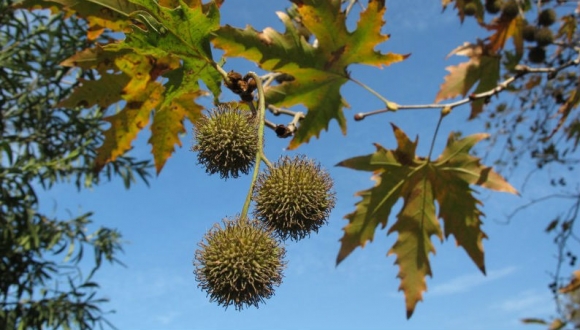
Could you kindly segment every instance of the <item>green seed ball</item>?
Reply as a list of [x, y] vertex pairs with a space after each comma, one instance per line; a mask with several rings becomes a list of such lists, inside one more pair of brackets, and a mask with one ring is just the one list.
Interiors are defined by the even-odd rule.
[[473, 16], [476, 14], [477, 10], [477, 4], [473, 2], [468, 2], [464, 7], [464, 14], [467, 16]]
[[535, 36], [537, 29], [535, 26], [531, 25], [526, 25], [523, 29], [522, 33], [523, 35], [523, 39], [528, 42], [532, 42], [535, 41]]
[[501, 11], [502, 6], [503, 4], [503, 0], [486, 0], [485, 3], [485, 8], [488, 13], [492, 14], [496, 14]]
[[252, 306], [257, 307], [274, 294], [274, 288], [281, 284], [286, 263], [284, 260], [285, 250], [274, 237], [271, 231], [264, 227], [260, 222], [238, 217], [232, 220], [224, 219], [223, 226], [216, 224], [205, 235], [203, 241], [199, 243], [199, 249], [195, 252], [194, 273], [199, 287], [207, 293], [211, 301], [226, 308], [232, 304], [237, 310]]
[[258, 128], [256, 119], [250, 114], [229, 105], [221, 105], [201, 118], [196, 124], [194, 130], [195, 139], [198, 143], [191, 149], [197, 152], [198, 163], [204, 166], [209, 174], [219, 173], [221, 178], [238, 177], [239, 173], [248, 174], [253, 167], [258, 149]]
[[514, 18], [518, 15], [519, 15], [519, 6], [516, 0], [508, 0], [503, 4], [502, 9], [502, 11], [501, 16], [505, 19], [510, 20]]
[[255, 201], [254, 216], [272, 229], [281, 239], [285, 240], [289, 238], [296, 241], [310, 235], [311, 232], [315, 232], [326, 223], [330, 213], [335, 204], [335, 195], [332, 190], [333, 182], [329, 174], [311, 160], [300, 157], [291, 158], [283, 157], [269, 169], [259, 175], [253, 194], [253, 200]]
[[557, 16], [555, 10], [550, 8], [551, 9], [545, 9], [541, 11], [538, 17], [538, 24], [544, 26], [549, 26], [553, 24], [556, 20]]
[[538, 46], [545, 46], [550, 44], [553, 43], [554, 39], [552, 31], [548, 28], [547, 27], [538, 28], [535, 34], [535, 39], [537, 43]]
[[528, 54], [528, 58], [530, 62], [538, 64], [544, 62], [546, 55], [545, 49], [542, 47], [538, 46], [530, 49]]

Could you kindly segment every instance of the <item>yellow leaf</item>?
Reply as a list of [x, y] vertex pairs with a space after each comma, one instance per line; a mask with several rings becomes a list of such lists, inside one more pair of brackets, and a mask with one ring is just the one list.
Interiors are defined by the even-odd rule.
[[148, 85], [147, 88], [136, 94], [132, 94], [132, 98], [127, 100], [125, 107], [119, 113], [103, 119], [111, 124], [110, 128], [104, 132], [105, 138], [103, 143], [97, 150], [97, 156], [95, 160], [95, 171], [98, 172], [109, 162], [114, 160], [125, 152], [131, 148], [132, 142], [140, 131], [148, 125], [152, 109], [156, 107], [161, 101], [164, 88], [161, 84], [155, 82]]

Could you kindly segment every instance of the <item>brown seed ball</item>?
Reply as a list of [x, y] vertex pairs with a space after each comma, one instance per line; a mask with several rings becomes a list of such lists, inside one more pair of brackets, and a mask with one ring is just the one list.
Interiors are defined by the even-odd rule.
[[538, 28], [535, 34], [535, 42], [536, 40], [538, 46], [545, 46], [550, 44], [553, 43], [553, 39], [554, 40], [552, 31], [547, 27]]
[[505, 19], [510, 20], [514, 18], [519, 15], [519, 6], [516, 0], [508, 0], [503, 4], [502, 9], [501, 17]]
[[251, 114], [229, 105], [221, 105], [203, 117], [195, 124], [194, 133], [197, 144], [193, 146], [192, 150], [197, 152], [198, 163], [206, 167], [206, 173], [212, 174], [219, 173], [221, 178], [238, 177], [240, 172], [247, 175], [254, 165], [258, 148], [258, 127], [255, 118]]
[[475, 15], [477, 11], [477, 7], [476, 3], [472, 2], [470, 2], [465, 5], [463, 10], [465, 15], [468, 16], [473, 16]]
[[550, 8], [549, 9], [545, 9], [541, 11], [538, 17], [538, 24], [544, 26], [549, 26], [553, 24], [556, 20], [557, 16], [555, 10]]
[[502, 6], [503, 4], [503, 0], [486, 0], [485, 3], [485, 8], [488, 13], [492, 14], [496, 14], [501, 11]]
[[284, 157], [265, 172], [259, 175], [254, 191], [253, 198], [255, 203], [254, 216], [272, 229], [281, 239], [285, 240], [289, 238], [297, 241], [307, 236], [312, 232], [317, 232], [320, 227], [325, 224], [330, 213], [335, 204], [335, 195], [332, 190], [333, 182], [329, 174], [317, 164], [303, 157], [292, 158]]
[[522, 33], [523, 35], [523, 39], [528, 42], [532, 42], [535, 41], [535, 34], [537, 29], [535, 26], [531, 25], [526, 25], [523, 29]]
[[216, 223], [205, 235], [203, 241], [199, 243], [199, 249], [195, 251], [194, 272], [199, 287], [206, 292], [212, 302], [215, 301], [223, 307], [234, 306], [236, 310], [241, 310], [245, 307], [254, 306], [256, 307], [274, 294], [274, 287], [281, 284], [283, 276], [285, 249], [259, 221], [237, 218], [233, 220], [223, 219], [223, 227]]
[[538, 46], [535, 47], [530, 49], [528, 54], [528, 58], [530, 62], [538, 64], [544, 62], [546, 55], [545, 48]]

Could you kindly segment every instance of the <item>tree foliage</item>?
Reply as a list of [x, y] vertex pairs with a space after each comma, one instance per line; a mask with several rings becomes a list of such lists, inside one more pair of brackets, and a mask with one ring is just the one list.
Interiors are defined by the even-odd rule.
[[[82, 78], [70, 95], [61, 95], [60, 108], [118, 107], [122, 110], [103, 119], [108, 125], [91, 167], [96, 173], [123, 160], [138, 132], [149, 127], [151, 150], [157, 172], [161, 171], [184, 132], [184, 119], [199, 126], [204, 108], [195, 101], [209, 93], [218, 105], [223, 85], [241, 97], [238, 105], [259, 118], [259, 139], [253, 178], [241, 218], [246, 216], [261, 162], [272, 167], [262, 150], [264, 125], [273, 129], [279, 137], [292, 137], [288, 148], [293, 149], [319, 136], [334, 119], [345, 135], [347, 131], [343, 109], [349, 105], [341, 94], [341, 87], [348, 83], [358, 84], [384, 103], [384, 109], [356, 114], [356, 120], [383, 113], [423, 108], [441, 110], [436, 132], [448, 114], [463, 105], [471, 106], [470, 119], [482, 118], [492, 133], [492, 143], [506, 143], [505, 152], [495, 165], [515, 166], [522, 156], [519, 150], [530, 151], [539, 168], [555, 162], [574, 166], [573, 156], [580, 140], [580, 115], [577, 111], [580, 95], [577, 67], [580, 63], [578, 13], [569, 10], [567, 1], [493, 0], [442, 0], [442, 8], [458, 15], [460, 23], [472, 19], [487, 33], [485, 38], [466, 42], [450, 52], [450, 56], [464, 56], [468, 60], [449, 67], [433, 103], [428, 105], [402, 105], [390, 100], [354, 78], [348, 70], [353, 63], [381, 67], [404, 61], [408, 54], [386, 53], [376, 50], [390, 39], [380, 31], [384, 28], [385, 1], [370, 0], [359, 10], [353, 10], [356, 1], [292, 0], [286, 12], [277, 13], [285, 28], [283, 33], [269, 27], [259, 32], [250, 25], [243, 29], [220, 23], [222, 1], [180, 0], [93, 0], [82, 2], [67, 0], [24, 0], [18, 5], [23, 8], [49, 8], [55, 12], [73, 13], [87, 20], [87, 38], [94, 41], [107, 31], [123, 33], [124, 38], [111, 38], [85, 47], [61, 62], [62, 66], [80, 68], [94, 74], [95, 79]], [[499, 173], [470, 153], [476, 143], [488, 137], [484, 132], [457, 139], [458, 132], [451, 133], [446, 148], [439, 157], [421, 156], [416, 154], [418, 140], [411, 141], [401, 129], [392, 125], [398, 148], [390, 150], [376, 144], [376, 153], [343, 160], [337, 165], [373, 173], [376, 185], [357, 194], [362, 198], [348, 216], [337, 261], [341, 262], [357, 247], [373, 239], [376, 226], [386, 227], [394, 205], [402, 198], [403, 204], [388, 232], [397, 234], [397, 239], [388, 254], [395, 254], [401, 281], [400, 289], [405, 292], [407, 317], [411, 316], [426, 287], [425, 278], [432, 275], [428, 254], [435, 252], [430, 237], [448, 238], [451, 234], [480, 270], [485, 273], [481, 202], [474, 193], [475, 186], [511, 193], [518, 193]], [[224, 62], [228, 57], [242, 57], [258, 65], [266, 73], [259, 77], [252, 73], [243, 75], [233, 70], [226, 72]], [[567, 219], [556, 221], [551, 230], [561, 223], [560, 254], [565, 250], [577, 213], [569, 212]], [[271, 113], [292, 115], [290, 124], [277, 126], [264, 119], [266, 106]], [[499, 93], [513, 93], [517, 104], [494, 102]], [[347, 28], [348, 16], [357, 16], [354, 28]], [[224, 50], [224, 59], [214, 58], [213, 49]], [[304, 113], [289, 108], [301, 105], [307, 109]], [[576, 205], [580, 203], [577, 193], [571, 193]], [[556, 287], [563, 281], [555, 276]]]
[[[148, 163], [124, 156], [109, 164], [100, 176], [94, 174], [93, 166], [97, 148], [102, 142], [101, 128], [103, 113], [101, 109], [88, 110], [58, 107], [58, 102], [67, 97], [77, 83], [71, 84], [75, 79], [60, 63], [87, 45], [85, 25], [78, 20], [66, 19], [63, 13], [51, 15], [45, 12], [24, 13], [10, 7], [11, 3], [4, 1], [0, 4], [0, 246], [0, 329], [90, 328], [107, 323], [104, 310], [99, 306], [107, 300], [97, 295], [98, 284], [91, 279], [104, 261], [115, 262], [121, 247], [121, 234], [114, 229], [101, 227], [92, 232], [87, 231], [94, 215], [90, 212], [66, 219], [50, 216], [40, 211], [40, 201], [36, 193], [42, 189], [50, 189], [56, 182], [73, 181], [79, 189], [98, 183], [99, 178], [121, 177], [128, 187], [137, 176], [147, 178]], [[89, 275], [85, 277], [77, 264], [86, 256], [93, 258]], [[95, 77], [88, 72], [82, 75], [82, 81], [90, 81]]]

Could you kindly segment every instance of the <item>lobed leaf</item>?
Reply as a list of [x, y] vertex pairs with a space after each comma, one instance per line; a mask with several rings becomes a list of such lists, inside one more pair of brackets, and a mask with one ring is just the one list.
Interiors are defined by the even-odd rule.
[[[341, 263], [357, 246], [364, 247], [367, 241], [372, 241], [376, 227], [381, 223], [383, 228], [386, 228], [388, 217], [393, 206], [400, 197], [402, 186], [409, 170], [398, 165], [392, 152], [377, 145], [377, 152], [371, 155], [348, 159], [336, 165], [351, 168], [369, 170], [374, 168], [377, 174], [373, 177], [377, 182], [375, 187], [355, 194], [363, 199], [357, 203], [355, 211], [345, 216], [350, 222], [344, 229], [344, 235], [341, 239], [341, 247], [337, 257], [337, 264]], [[379, 170], [379, 168], [388, 166], [388, 164], [395, 165], [387, 169]], [[373, 164], [372, 158], [379, 159], [378, 163]], [[364, 163], [368, 158], [370, 167]]]
[[244, 57], [259, 64], [264, 69], [288, 74], [295, 79], [267, 89], [266, 98], [268, 103], [282, 107], [290, 107], [301, 103], [309, 110], [289, 146], [290, 150], [308, 141], [314, 136], [318, 137], [321, 131], [328, 129], [329, 122], [333, 120], [337, 121], [343, 133], [346, 133], [346, 121], [342, 109], [349, 106], [341, 96], [339, 88], [350, 79], [346, 70], [350, 64], [358, 63], [382, 67], [402, 60], [407, 56], [389, 53], [385, 54], [375, 50], [376, 45], [388, 40], [388, 36], [380, 34], [380, 30], [385, 23], [382, 18], [385, 12], [384, 3], [380, 1], [370, 1], [367, 9], [362, 12], [356, 28], [353, 32], [348, 31], [345, 23], [346, 17], [340, 7], [341, 2], [337, 0], [323, 1], [306, 0], [294, 1], [303, 26], [316, 37], [317, 42], [316, 46], [308, 42], [287, 14], [278, 12], [278, 16], [285, 25], [286, 30], [283, 34], [269, 28], [260, 33], [249, 26], [244, 30], [226, 26], [216, 32], [216, 37], [213, 41], [215, 46], [224, 50], [227, 56], [237, 56]]
[[[435, 102], [439, 102], [445, 99], [454, 98], [461, 95], [465, 97], [477, 82], [479, 84], [473, 93], [479, 93], [490, 90], [496, 86], [500, 73], [500, 57], [490, 54], [485, 46], [481, 43], [475, 44], [466, 43], [453, 51], [448, 55], [461, 55], [469, 57], [468, 61], [459, 64], [455, 66], [450, 66], [446, 68], [449, 72], [436, 97]], [[472, 110], [469, 118], [474, 118], [482, 111], [484, 102], [483, 100], [472, 101]]]
[[411, 317], [418, 301], [422, 301], [422, 292], [427, 290], [425, 279], [427, 275], [432, 276], [431, 268], [429, 260], [429, 253], [436, 253], [430, 237], [434, 234], [442, 240], [442, 233], [436, 217], [432, 184], [428, 177], [428, 167], [424, 166], [410, 177], [406, 181], [401, 193], [404, 200], [403, 208], [397, 216], [397, 220], [387, 233], [398, 232], [397, 241], [389, 251], [387, 255], [396, 254], [397, 257], [395, 263], [399, 265], [398, 277], [402, 280], [399, 289], [405, 293], [407, 319]]
[[[344, 217], [350, 221], [345, 227], [337, 260], [337, 264], [344, 260], [356, 247], [364, 247], [367, 241], [372, 241], [376, 228], [381, 224], [385, 229], [393, 206], [399, 199], [403, 199], [403, 205], [396, 220], [387, 233], [398, 232], [397, 241], [388, 252], [397, 256], [395, 263], [399, 265], [400, 290], [404, 291], [408, 318], [412, 315], [418, 301], [422, 301], [422, 294], [426, 289], [425, 276], [432, 276], [429, 254], [436, 253], [430, 238], [434, 235], [443, 240], [443, 235], [438, 219], [443, 220], [445, 239], [452, 235], [456, 238], [457, 244], [463, 248], [481, 271], [485, 273], [483, 241], [487, 236], [481, 229], [481, 218], [484, 214], [477, 208], [482, 203], [475, 198], [470, 185], [475, 184], [494, 190], [516, 193], [518, 192], [492, 169], [481, 165], [479, 159], [468, 154], [475, 144], [485, 138], [488, 134], [476, 134], [457, 141], [451, 133], [443, 153], [434, 161], [416, 156], [417, 141], [412, 142], [403, 131], [393, 125], [393, 129], [397, 142], [396, 150], [387, 150], [376, 143], [377, 151], [373, 154], [351, 158], [336, 165], [354, 169], [373, 172], [376, 184], [373, 188], [356, 193], [363, 198], [356, 205], [356, 210]], [[435, 201], [439, 207], [439, 215], [435, 211]]]
[[159, 83], [155, 82], [147, 85], [146, 89], [137, 94], [133, 94], [130, 99], [126, 99], [127, 102], [124, 108], [118, 113], [104, 119], [112, 125], [105, 133], [105, 138], [103, 144], [97, 150], [97, 156], [95, 160], [95, 169], [97, 172], [101, 170], [105, 164], [115, 159], [131, 148], [131, 144], [139, 132], [148, 124], [152, 109], [156, 107], [162, 100], [163, 86]]

